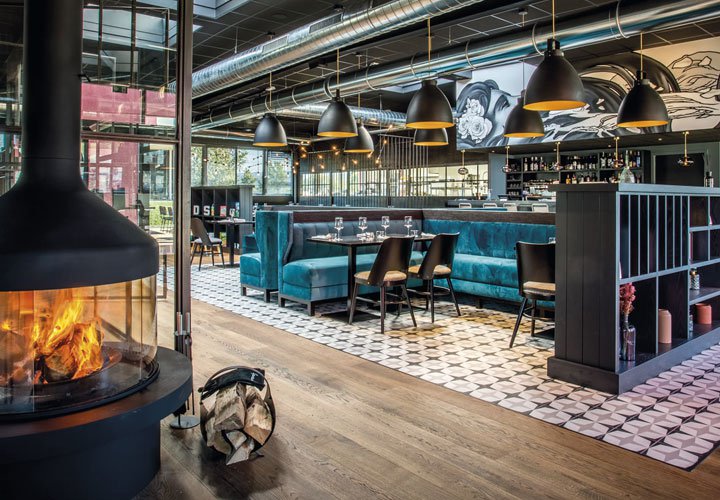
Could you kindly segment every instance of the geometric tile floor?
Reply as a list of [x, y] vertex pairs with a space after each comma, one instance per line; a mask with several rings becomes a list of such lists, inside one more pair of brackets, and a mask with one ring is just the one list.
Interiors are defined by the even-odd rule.
[[[239, 269], [208, 266], [199, 271], [192, 266], [192, 297], [240, 315], [482, 400], [687, 470], [692, 469], [720, 444], [720, 345], [715, 346], [623, 394], [616, 396], [549, 378], [546, 374], [546, 359], [553, 354], [553, 341], [529, 337], [529, 322], [524, 322], [513, 350], [507, 347], [517, 313], [511, 309], [499, 310], [462, 305], [463, 318], [457, 318], [451, 305], [440, 303], [436, 308], [436, 321], [433, 326], [423, 309], [416, 309], [418, 328], [413, 328], [407, 311], [399, 317], [389, 314], [389, 325], [384, 335], [379, 334], [379, 322], [373, 319], [349, 324], [320, 315], [308, 317], [304, 307], [290, 303], [282, 310], [275, 302], [265, 303], [259, 294], [249, 289], [247, 298], [240, 295]], [[339, 303], [318, 307], [319, 314], [344, 305]]]

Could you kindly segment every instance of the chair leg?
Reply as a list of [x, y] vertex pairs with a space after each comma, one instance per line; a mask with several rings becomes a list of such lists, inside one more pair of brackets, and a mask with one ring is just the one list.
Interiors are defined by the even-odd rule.
[[384, 284], [382, 284], [380, 292], [380, 298], [381, 302], [380, 306], [381, 312], [380, 310], [381, 316], [380, 320], [381, 328], [381, 334], [384, 334], [385, 328], [386, 301], [386, 289]]
[[211, 252], [211, 259], [213, 268], [215, 265], [215, 261], [214, 259], [215, 255], [215, 251], [214, 253], [215, 246], [211, 246], [210, 250]]
[[434, 294], [435, 290], [434, 281], [430, 281], [430, 301], [431, 319], [431, 323], [434, 323], [435, 315], [435, 296]]
[[410, 313], [414, 326], [417, 327], [417, 324], [413, 309], [409, 296], [406, 285], [402, 285], [402, 291], [404, 294], [406, 302], [409, 308]]
[[457, 301], [450, 277], [448, 276], [447, 278], [448, 288], [450, 292], [451, 297], [456, 309], [459, 318], [461, 316], [461, 312]]
[[[218, 248], [220, 255], [223, 268], [224, 267], [225, 267], [224, 255], [222, 249], [222, 245], [219, 245]], [[267, 303], [267, 300], [266, 301]]]
[[[402, 310], [402, 306], [403, 306], [402, 302], [401, 302], [397, 304], [396, 317], [400, 317]], [[394, 287], [393, 291], [396, 292], [398, 287]], [[400, 286], [400, 290], [402, 293], [402, 289]]]
[[[429, 295], [430, 292], [430, 288], [434, 285], [433, 284], [432, 280], [425, 282], [426, 286], [426, 291]], [[425, 295], [425, 311], [427, 312], [429, 309], [430, 300], [428, 295]]]
[[523, 298], [518, 316], [516, 322], [511, 338], [509, 347], [512, 348], [523, 316], [526, 306], [528, 298]]
[[201, 269], [202, 261], [205, 250], [205, 249], [204, 245], [201, 245], [200, 253], [200, 257], [199, 261], [198, 270], [200, 270]]
[[536, 308], [536, 300], [533, 300], [532, 303], [531, 325], [531, 337], [535, 337], [535, 328]]
[[241, 296], [247, 296], [247, 288], [245, 287], [241, 287]]
[[352, 324], [355, 310], [356, 306], [356, 297], [357, 299], [358, 288], [359, 284], [355, 281], [351, 297], [351, 302], [348, 321], [348, 324]]

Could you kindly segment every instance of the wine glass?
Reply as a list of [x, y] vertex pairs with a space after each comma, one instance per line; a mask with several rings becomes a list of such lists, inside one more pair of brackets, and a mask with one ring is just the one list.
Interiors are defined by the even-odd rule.
[[342, 230], [344, 226], [342, 217], [336, 217], [335, 220], [335, 229], [337, 232], [336, 241], [341, 241], [340, 233]]
[[406, 227], [407, 231], [407, 235], [410, 236], [410, 230], [412, 226], [412, 216], [405, 216], [404, 219], [404, 226]]
[[359, 224], [358, 226], [363, 236], [365, 235], [365, 232], [368, 226], [367, 223], [367, 217], [359, 217]]
[[386, 236], [387, 234], [387, 229], [390, 225], [390, 220], [389, 216], [382, 216], [381, 219], [381, 225], [384, 229], [384, 232]]

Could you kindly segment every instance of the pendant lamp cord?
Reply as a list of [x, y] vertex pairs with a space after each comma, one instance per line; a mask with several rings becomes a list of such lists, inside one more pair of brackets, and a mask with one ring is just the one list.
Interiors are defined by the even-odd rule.
[[552, 0], [552, 38], [555, 39], [556, 37], [555, 17], [555, 0]]
[[616, 137], [614, 138], [615, 142], [615, 168], [619, 168], [619, 164], [618, 147], [619, 142], [620, 138], [618, 137]]
[[640, 35], [640, 70], [642, 74], [643, 72], [643, 33], [641, 30]]
[[338, 48], [336, 52], [336, 85], [339, 91], [340, 77], [340, 49]]
[[428, 40], [428, 66], [430, 66], [431, 62], [431, 49], [432, 45], [431, 38], [431, 20], [429, 17], [427, 20]]
[[269, 108], [272, 113], [273, 106], [272, 95], [273, 86], [272, 79], [272, 72], [270, 72], [269, 75], [269, 89], [268, 87], [269, 93]]

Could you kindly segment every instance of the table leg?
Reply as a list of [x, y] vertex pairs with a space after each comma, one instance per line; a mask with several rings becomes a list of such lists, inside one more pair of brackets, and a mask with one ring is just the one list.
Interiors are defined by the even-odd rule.
[[167, 254], [163, 254], [162, 256], [163, 266], [163, 291], [161, 297], [163, 299], [167, 298], [168, 285], [167, 266]]
[[352, 303], [351, 294], [354, 287], [354, 277], [356, 273], [356, 261], [357, 249], [353, 246], [348, 246], [348, 277], [347, 282], [348, 286], [347, 309], [349, 313]]
[[227, 237], [229, 245], [229, 263], [230, 267], [234, 267], [234, 263], [235, 247], [237, 238], [239, 230], [239, 227], [233, 224], [229, 224], [227, 231]]

